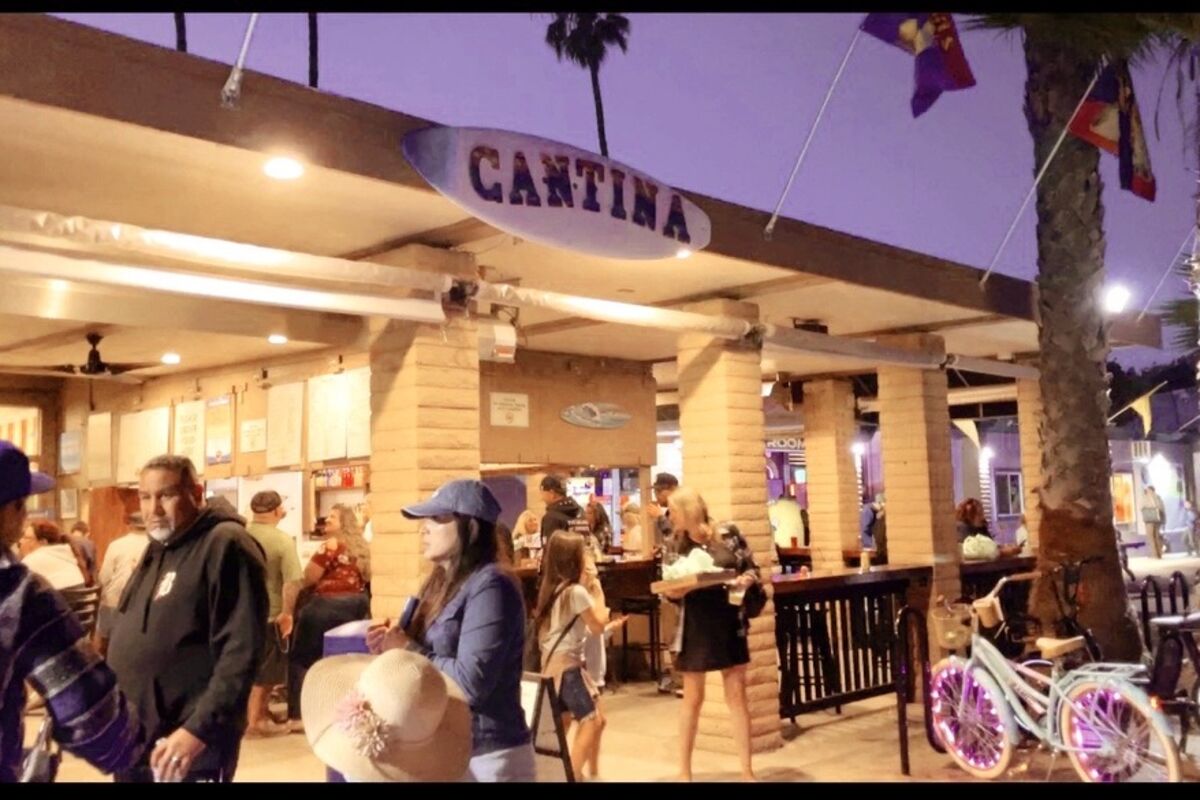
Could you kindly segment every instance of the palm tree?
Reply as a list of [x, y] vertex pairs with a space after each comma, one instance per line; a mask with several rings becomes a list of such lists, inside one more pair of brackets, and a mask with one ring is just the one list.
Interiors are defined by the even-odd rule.
[[308, 32], [308, 54], [309, 86], [316, 89], [318, 85], [318, 24], [316, 12], [307, 12]]
[[545, 41], [555, 52], [560, 62], [564, 57], [569, 61], [589, 70], [593, 89], [601, 154], [607, 157], [608, 151], [602, 99], [599, 81], [599, 71], [610, 46], [617, 45], [623, 53], [627, 51], [630, 23], [624, 15], [615, 13], [556, 13], [547, 28]]
[[176, 49], [181, 52], [187, 53], [187, 40], [185, 12], [173, 12], [176, 36]]
[[[1104, 274], [1105, 244], [1101, 180], [1098, 171], [1099, 150], [1069, 135], [1058, 150], [1037, 190], [1037, 317], [1039, 324], [1042, 468], [1039, 568], [1045, 571], [1062, 560], [1101, 556], [1086, 575], [1088, 604], [1082, 609], [1080, 621], [1092, 628], [1109, 659], [1137, 659], [1143, 649], [1127, 598], [1119, 561], [1110, 484], [1111, 466], [1105, 425], [1109, 406], [1106, 390], [1107, 335], [1098, 297]], [[1101, 57], [1126, 58], [1138, 55], [1148, 40], [1148, 30], [1132, 15], [1000, 14], [981, 17], [974, 26], [1022, 33], [1027, 70], [1024, 112], [1033, 141], [1035, 169], [1045, 162], [1098, 68]], [[1031, 610], [1050, 629], [1058, 615], [1050, 580], [1041, 580], [1032, 591]]]

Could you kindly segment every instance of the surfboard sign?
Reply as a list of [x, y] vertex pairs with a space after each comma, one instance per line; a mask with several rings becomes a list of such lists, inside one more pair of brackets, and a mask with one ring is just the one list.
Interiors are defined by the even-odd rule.
[[685, 256], [709, 245], [712, 224], [706, 214], [678, 190], [621, 163], [562, 143], [507, 131], [482, 128], [431, 127], [407, 133], [402, 142], [403, 153], [412, 165], [436, 190], [474, 216], [506, 232], [528, 240], [600, 256], [624, 259], [659, 259]]

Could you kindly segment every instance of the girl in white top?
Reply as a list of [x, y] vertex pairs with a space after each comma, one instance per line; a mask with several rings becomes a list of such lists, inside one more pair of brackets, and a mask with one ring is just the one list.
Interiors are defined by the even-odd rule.
[[571, 751], [572, 768], [577, 778], [582, 778], [585, 765], [590, 766], [590, 779], [598, 776], [598, 757], [601, 735], [606, 723], [599, 706], [598, 690], [584, 668], [584, 646], [588, 634], [599, 634], [624, 624], [624, 617], [610, 620], [608, 609], [602, 605], [598, 606], [582, 583], [584, 578], [585, 540], [580, 534], [558, 530], [549, 539], [535, 619], [542, 655], [542, 672], [555, 680], [564, 729], [575, 719], [578, 725]]

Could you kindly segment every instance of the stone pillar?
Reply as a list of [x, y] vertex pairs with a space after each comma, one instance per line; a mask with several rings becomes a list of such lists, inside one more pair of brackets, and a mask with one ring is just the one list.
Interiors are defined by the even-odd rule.
[[861, 541], [858, 479], [852, 447], [857, 431], [854, 413], [854, 396], [851, 382], [842, 380], [807, 381], [804, 386], [804, 443], [807, 468], [808, 513], [811, 525], [810, 542], [814, 570], [836, 569], [843, 566], [842, 551], [859, 547]]
[[[952, 602], [960, 593], [959, 563], [962, 559], [955, 529], [947, 380], [943, 371], [899, 366], [885, 366], [878, 369], [882, 460], [887, 499], [889, 565], [934, 565], [933, 586], [909, 592], [909, 603], [925, 607], [941, 593]], [[880, 344], [944, 354], [942, 338], [924, 333], [879, 338]]]
[[1042, 480], [1042, 451], [1040, 427], [1042, 422], [1042, 399], [1038, 379], [1019, 379], [1016, 381], [1021, 472], [1024, 500], [1024, 509], [1029, 537], [1029, 546], [1033, 552], [1037, 552], [1039, 541], [1039, 528], [1041, 512], [1039, 491]]
[[[764, 578], [770, 577], [774, 557], [767, 511], [760, 352], [742, 344], [699, 334], [682, 334], [678, 346], [680, 419], [683, 447], [685, 485], [697, 489], [704, 498], [714, 521], [735, 520], [751, 547]], [[749, 640], [750, 662], [748, 685], [752, 751], [761, 752], [781, 747], [778, 689], [778, 672], [773, 603], [769, 603], [761, 615], [752, 621]], [[699, 749], [735, 752], [719, 673], [710, 674], [696, 744]], [[715, 300], [687, 307], [694, 312], [757, 319], [758, 310], [755, 305], [726, 300]]]

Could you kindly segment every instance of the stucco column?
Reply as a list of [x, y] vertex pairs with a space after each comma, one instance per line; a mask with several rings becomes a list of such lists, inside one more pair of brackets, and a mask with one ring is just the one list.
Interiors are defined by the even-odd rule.
[[[944, 372], [900, 366], [885, 366], [878, 369], [882, 460], [887, 500], [889, 565], [933, 565], [933, 586], [910, 592], [909, 602], [925, 608], [940, 594], [952, 601], [960, 595], [959, 563], [961, 559], [955, 528], [947, 380]], [[880, 338], [880, 344], [944, 354], [942, 338], [924, 333]]]
[[811, 525], [810, 542], [814, 570], [835, 569], [843, 566], [842, 551], [858, 547], [861, 541], [859, 525], [860, 503], [858, 480], [852, 448], [857, 431], [854, 413], [854, 398], [852, 384], [844, 380], [807, 381], [804, 386], [804, 443], [807, 467], [808, 514]]
[[[761, 352], [743, 344], [699, 334], [683, 334], [678, 343], [679, 385], [684, 484], [701, 492], [715, 521], [735, 520], [753, 551], [765, 580], [770, 578], [774, 554], [768, 519], [761, 386]], [[769, 603], [761, 615], [752, 621], [749, 639], [750, 662], [748, 686], [752, 750], [759, 752], [781, 747], [778, 689], [778, 673], [773, 604]], [[729, 752], [735, 751], [719, 673], [710, 674], [696, 745], [699, 749]], [[689, 306], [689, 311], [757, 320], [757, 306], [722, 299]]]
[[1029, 538], [1029, 546], [1033, 552], [1037, 552], [1039, 541], [1039, 526], [1041, 514], [1040, 499], [1038, 493], [1042, 480], [1042, 449], [1040, 427], [1042, 423], [1042, 399], [1038, 379], [1018, 379], [1016, 383], [1021, 475], [1024, 499], [1024, 510]]

